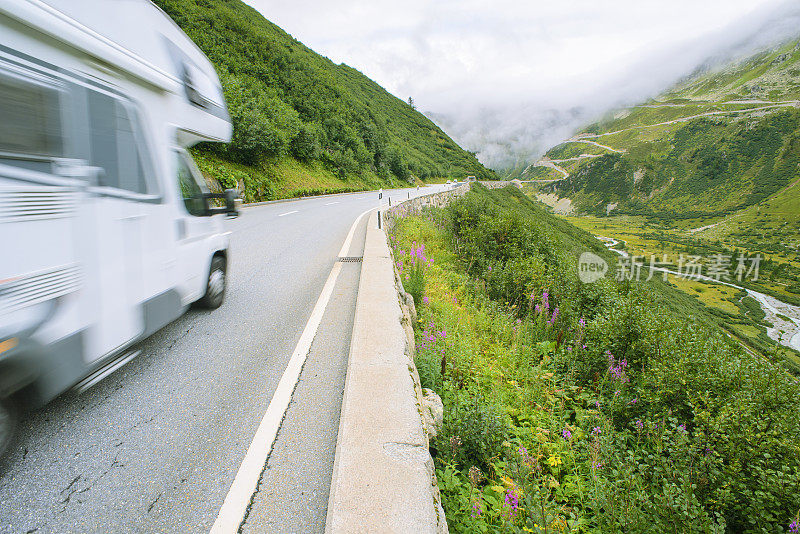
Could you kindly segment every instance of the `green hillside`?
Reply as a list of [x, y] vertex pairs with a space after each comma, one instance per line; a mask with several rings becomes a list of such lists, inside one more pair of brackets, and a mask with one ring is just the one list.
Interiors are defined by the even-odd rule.
[[233, 141], [227, 146], [200, 146], [196, 152], [201, 170], [226, 186], [243, 185], [246, 200], [257, 200], [336, 190], [353, 190], [405, 183], [414, 179], [459, 178], [471, 175], [486, 179], [496, 178], [494, 173], [484, 168], [472, 154], [462, 149], [427, 118], [359, 72], [343, 64], [337, 65], [306, 47], [239, 0], [154, 0], [193, 39], [214, 64], [220, 76], [234, 127]]
[[721, 101], [747, 98], [773, 101], [778, 100], [800, 99], [800, 42], [794, 41], [772, 50], [763, 51], [745, 60], [703, 76], [695, 76], [676, 86], [666, 97]]
[[[573, 211], [572, 222], [599, 235], [623, 240], [631, 254], [643, 256], [669, 254], [674, 263], [681, 255], [763, 255], [761, 279], [745, 286], [795, 305], [800, 304], [800, 92], [800, 41], [795, 41], [686, 79], [656, 99], [628, 109], [615, 111], [549, 151], [542, 163], [562, 168], [569, 176], [557, 182], [530, 187], [531, 194], [553, 205], [567, 203]], [[783, 330], [788, 338], [792, 331], [782, 314], [753, 323], [751, 315], [742, 305], [742, 295], [724, 294], [718, 287], [681, 283], [680, 287], [725, 319], [729, 330], [761, 348]], [[532, 167], [530, 173], [554, 176], [552, 168]]]
[[560, 193], [575, 197], [576, 205], [584, 212], [605, 214], [610, 204], [616, 204], [616, 212], [672, 219], [724, 216], [757, 205], [791, 186], [800, 174], [800, 59], [800, 45], [798, 41], [686, 80], [651, 102], [626, 110], [615, 112], [547, 153], [548, 158], [569, 167], [570, 177], [555, 187]]

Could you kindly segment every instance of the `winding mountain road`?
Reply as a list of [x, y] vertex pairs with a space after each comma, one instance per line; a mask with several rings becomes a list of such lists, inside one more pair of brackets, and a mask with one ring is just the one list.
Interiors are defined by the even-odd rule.
[[[601, 144], [593, 140], [602, 137], [635, 130], [639, 130], [691, 121], [700, 118], [720, 115], [749, 113], [785, 107], [800, 107], [800, 101], [782, 101], [778, 102], [756, 101], [729, 101], [721, 104], [765, 104], [758, 107], [735, 110], [723, 110], [698, 114], [649, 125], [634, 126], [613, 131], [596, 134], [583, 133], [577, 134], [562, 143], [581, 143], [590, 144], [614, 153], [626, 153], [626, 149], [617, 149], [610, 146]], [[558, 160], [551, 159], [544, 157], [526, 168], [523, 173], [527, 172], [531, 167], [546, 167], [554, 169], [564, 176], [560, 179], [551, 181], [558, 181], [569, 177], [569, 172], [558, 164], [560, 163], [600, 157], [602, 155], [582, 154], [579, 156]], [[636, 107], [654, 108], [665, 107], [678, 107], [691, 104], [655, 104], [653, 105], [641, 105]]]
[[785, 101], [761, 106], [754, 108], [746, 108], [738, 110], [722, 110], [697, 114], [659, 123], [638, 126], [634, 126], [613, 131], [596, 134], [585, 133], [579, 134], [564, 142], [582, 142], [587, 139], [595, 139], [600, 137], [612, 135], [629, 131], [646, 129], [655, 127], [664, 126], [685, 122], [701, 118], [721, 115], [750, 113], [786, 107], [792, 107], [796, 108], [800, 107], [800, 102], [796, 101]]

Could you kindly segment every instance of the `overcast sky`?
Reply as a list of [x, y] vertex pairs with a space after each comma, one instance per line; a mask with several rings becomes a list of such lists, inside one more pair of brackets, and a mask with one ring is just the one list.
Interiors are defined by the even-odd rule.
[[508, 158], [533, 157], [601, 110], [654, 95], [709, 57], [766, 27], [764, 38], [772, 38], [780, 24], [783, 32], [799, 31], [796, 18], [800, 2], [793, 0], [410, 0], [245, 0], [270, 20], [320, 54], [358, 69], [400, 98], [413, 97], [419, 109], [435, 117], [436, 121], [467, 148], [478, 151], [483, 162], [502, 167]]

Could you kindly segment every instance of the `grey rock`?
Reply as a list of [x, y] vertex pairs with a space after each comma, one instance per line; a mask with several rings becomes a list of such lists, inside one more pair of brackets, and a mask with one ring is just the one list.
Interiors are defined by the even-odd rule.
[[443, 404], [441, 398], [433, 391], [425, 387], [423, 390], [422, 408], [423, 418], [423, 424], [426, 432], [430, 438], [435, 438], [438, 433], [441, 429], [443, 424]]
[[410, 320], [412, 325], [417, 323], [418, 317], [414, 301], [412, 296], [406, 292], [401, 293], [401, 298], [403, 299], [403, 303], [407, 306], [409, 313]]

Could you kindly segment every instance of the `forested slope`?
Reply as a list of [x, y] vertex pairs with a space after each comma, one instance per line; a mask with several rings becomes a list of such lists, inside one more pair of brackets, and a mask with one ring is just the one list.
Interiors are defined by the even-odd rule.
[[193, 39], [214, 64], [220, 76], [234, 127], [231, 144], [200, 147], [196, 154], [201, 169], [228, 186], [238, 183], [245, 186], [247, 199], [254, 200], [331, 190], [353, 190], [437, 177], [462, 178], [468, 175], [491, 179], [496, 176], [478, 162], [474, 155], [462, 149], [425, 116], [356, 70], [345, 65], [337, 65], [306, 47], [239, 0], [154, 0]]

